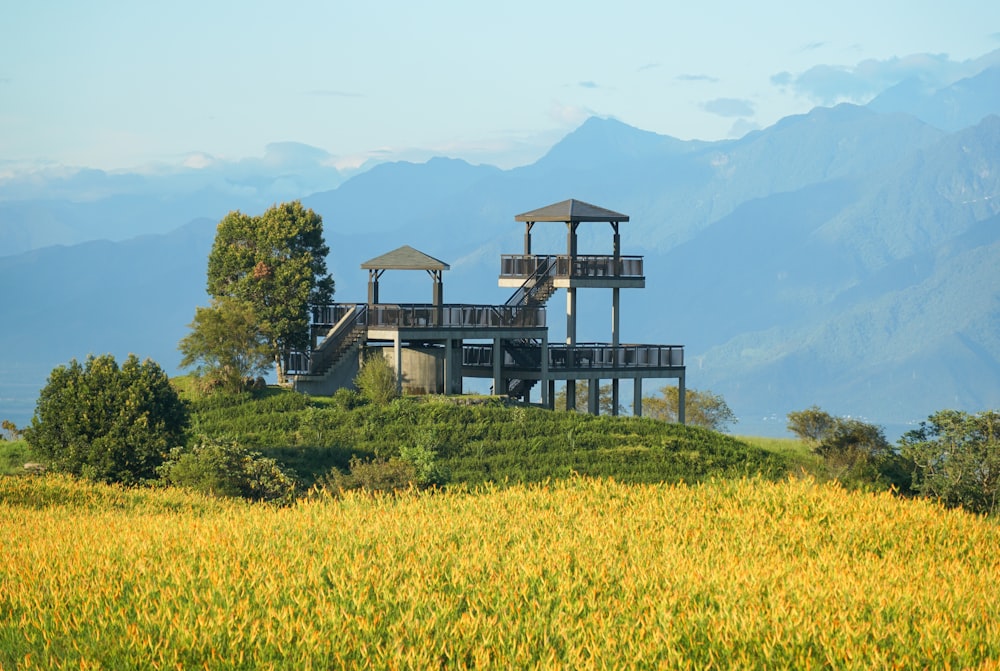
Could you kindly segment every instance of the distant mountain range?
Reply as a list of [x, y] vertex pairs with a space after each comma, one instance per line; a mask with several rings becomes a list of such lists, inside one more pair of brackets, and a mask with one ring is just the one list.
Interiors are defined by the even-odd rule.
[[[833, 413], [867, 417], [896, 434], [940, 408], [1000, 408], [1000, 116], [1000, 66], [936, 91], [905, 81], [864, 106], [840, 105], [789, 118], [737, 140], [714, 142], [683, 141], [592, 117], [533, 164], [507, 171], [451, 159], [381, 164], [345, 180], [303, 146], [276, 148], [275, 170], [256, 164], [237, 180], [221, 165], [208, 178], [195, 172], [178, 177], [76, 175], [48, 190], [36, 184], [31, 198], [16, 198], [16, 188], [0, 185], [0, 321], [0, 416], [24, 423], [51, 368], [92, 352], [151, 356], [173, 373], [179, 357], [175, 349], [204, 294], [205, 264], [218, 218], [231, 209], [259, 212], [274, 201], [298, 198], [323, 216], [338, 300], [364, 300], [366, 276], [359, 264], [405, 243], [452, 264], [444, 279], [447, 302], [503, 302], [509, 292], [496, 286], [500, 254], [520, 252], [523, 230], [513, 215], [571, 197], [631, 215], [622, 227], [623, 253], [645, 255], [647, 289], [622, 291], [623, 340], [686, 345], [689, 386], [722, 394], [740, 418], [736, 431], [781, 435], [786, 412], [816, 404]], [[591, 291], [580, 294], [580, 341], [609, 338], [610, 296]], [[383, 300], [429, 301], [431, 285], [401, 272], [383, 277]], [[610, 252], [611, 229], [603, 225], [581, 228], [581, 253]], [[539, 225], [534, 232], [536, 252], [564, 250], [565, 227]], [[549, 300], [552, 337], [561, 338], [562, 293]]]

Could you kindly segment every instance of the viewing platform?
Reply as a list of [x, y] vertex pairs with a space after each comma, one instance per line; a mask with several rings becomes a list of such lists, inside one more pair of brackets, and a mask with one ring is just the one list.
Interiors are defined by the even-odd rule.
[[[683, 345], [620, 344], [620, 289], [645, 288], [644, 257], [621, 254], [619, 227], [629, 216], [576, 200], [567, 200], [514, 217], [525, 225], [524, 253], [501, 255], [499, 286], [516, 289], [503, 304], [452, 304], [443, 302], [443, 273], [450, 266], [407, 245], [360, 264], [369, 273], [367, 302], [338, 303], [313, 307], [308, 347], [291, 353], [285, 365], [297, 389], [312, 394], [331, 394], [340, 388], [351, 387], [366, 356], [386, 358], [395, 372], [398, 393], [462, 394], [464, 378], [491, 378], [491, 392], [530, 402], [534, 387], [540, 388], [541, 404], [552, 409], [558, 381], [564, 381], [567, 407], [576, 408], [576, 381], [587, 381], [589, 390], [599, 389], [601, 380], [610, 380], [613, 414], [619, 413], [619, 381], [633, 379], [633, 412], [641, 416], [643, 379], [677, 379], [680, 395], [678, 418], [684, 422], [685, 365]], [[611, 342], [577, 342], [577, 295], [579, 289], [608, 289], [611, 297]], [[387, 303], [380, 300], [380, 279], [387, 270], [425, 271], [433, 281], [430, 303]], [[566, 254], [535, 254], [532, 250], [532, 230], [537, 222], [565, 223], [567, 239]], [[611, 254], [578, 254], [578, 227], [585, 222], [609, 223], [612, 233]], [[550, 343], [546, 303], [560, 289], [566, 292], [566, 342]], [[598, 393], [587, 396], [588, 412], [600, 412]]]
[[[668, 377], [684, 367], [684, 346], [633, 344], [614, 346], [605, 343], [582, 343], [571, 346], [563, 344], [549, 344], [545, 351], [549, 376], [556, 379], [577, 379], [595, 375], [605, 378], [626, 377]], [[523, 365], [525, 361], [541, 361], [543, 349], [538, 345], [520, 344], [505, 347], [503, 367], [507, 371], [525, 379], [541, 379], [538, 375], [540, 368], [539, 364]], [[470, 377], [490, 377], [482, 374], [494, 365], [494, 348], [488, 345], [466, 344], [463, 349], [463, 374]]]
[[500, 287], [518, 287], [527, 279], [536, 275], [551, 277], [555, 288], [644, 288], [643, 256], [583, 255], [515, 255], [506, 254], [501, 256]]

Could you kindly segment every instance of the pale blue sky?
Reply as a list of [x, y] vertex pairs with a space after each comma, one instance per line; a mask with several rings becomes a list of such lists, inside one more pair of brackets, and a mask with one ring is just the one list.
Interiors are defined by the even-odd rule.
[[292, 140], [327, 150], [332, 163], [348, 166], [374, 154], [420, 159], [439, 153], [508, 167], [531, 161], [589, 115], [612, 116], [636, 127], [682, 138], [720, 139], [772, 124], [781, 117], [845, 99], [863, 102], [875, 91], [912, 72], [924, 72], [944, 82], [964, 76], [974, 60], [1000, 47], [1000, 3], [995, 0], [841, 0], [821, 3], [760, 0], [756, 2], [588, 1], [423, 2], [253, 1], [176, 0], [169, 3], [117, 1], [4, 0], [0, 15], [0, 169], [49, 163], [117, 169], [159, 162], [198, 164], [198, 153], [229, 159], [263, 155], [267, 143]]

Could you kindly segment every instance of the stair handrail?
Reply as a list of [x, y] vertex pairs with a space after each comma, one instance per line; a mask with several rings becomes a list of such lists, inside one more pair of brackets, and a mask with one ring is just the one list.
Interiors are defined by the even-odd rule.
[[522, 284], [506, 302], [504, 305], [509, 307], [527, 305], [530, 300], [540, 288], [544, 284], [541, 280], [553, 274], [557, 261], [557, 256], [544, 256], [539, 258], [539, 262], [535, 270]]
[[339, 347], [355, 333], [357, 328], [367, 326], [367, 305], [357, 304], [350, 308], [338, 322], [328, 332], [323, 341], [312, 351], [310, 359], [310, 371], [315, 374], [335, 362]]

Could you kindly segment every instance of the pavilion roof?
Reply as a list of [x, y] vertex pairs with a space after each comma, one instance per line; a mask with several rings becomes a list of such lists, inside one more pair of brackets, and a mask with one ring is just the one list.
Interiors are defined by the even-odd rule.
[[362, 269], [384, 270], [388, 269], [399, 270], [446, 270], [451, 269], [449, 265], [410, 246], [406, 245], [360, 264]]
[[515, 221], [526, 222], [540, 222], [544, 221], [565, 222], [619, 222], [628, 221], [630, 216], [574, 199], [569, 199], [554, 204], [515, 216]]

